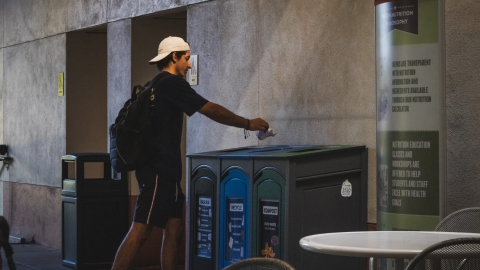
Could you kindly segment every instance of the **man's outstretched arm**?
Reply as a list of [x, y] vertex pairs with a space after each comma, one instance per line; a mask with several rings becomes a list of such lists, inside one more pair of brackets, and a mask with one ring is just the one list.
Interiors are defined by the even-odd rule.
[[264, 131], [268, 130], [269, 126], [268, 122], [260, 118], [252, 119], [247, 119], [235, 114], [229, 110], [218, 104], [211, 102], [207, 102], [198, 112], [219, 123], [226, 125], [240, 128], [244, 128], [250, 130], [260, 130]]

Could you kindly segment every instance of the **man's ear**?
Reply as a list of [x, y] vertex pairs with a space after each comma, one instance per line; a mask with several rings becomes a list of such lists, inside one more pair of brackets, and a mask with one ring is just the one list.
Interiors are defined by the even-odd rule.
[[172, 61], [175, 65], [176, 64], [176, 60], [178, 60], [178, 58], [175, 51], [174, 53], [173, 51], [172, 56]]

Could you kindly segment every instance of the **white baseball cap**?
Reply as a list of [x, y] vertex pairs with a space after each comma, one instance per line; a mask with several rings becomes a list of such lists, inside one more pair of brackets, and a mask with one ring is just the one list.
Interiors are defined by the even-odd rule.
[[189, 51], [190, 47], [182, 38], [169, 36], [160, 42], [158, 50], [158, 54], [156, 57], [149, 61], [150, 64], [154, 64], [164, 58], [172, 52], [181, 51]]

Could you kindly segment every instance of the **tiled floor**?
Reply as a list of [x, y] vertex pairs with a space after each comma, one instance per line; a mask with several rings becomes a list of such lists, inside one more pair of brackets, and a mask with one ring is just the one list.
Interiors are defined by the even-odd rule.
[[[13, 257], [16, 265], [17, 270], [30, 270], [34, 269], [45, 270], [65, 270], [70, 269], [62, 265], [62, 255], [61, 250], [51, 248], [42, 246], [37, 244], [11, 244], [14, 251]], [[160, 266], [153, 266], [149, 267], [134, 267], [131, 269], [138, 270], [161, 270]], [[2, 248], [1, 254], [2, 258], [2, 269], [9, 269], [4, 253]], [[186, 269], [184, 265], [180, 266], [179, 264], [178, 270]]]
[[[41, 246], [36, 244], [12, 244], [14, 251], [13, 257], [16, 265], [17, 270], [30, 270], [34, 269], [49, 270], [62, 270], [71, 269], [66, 267], [62, 266], [62, 255], [60, 250], [50, 248]], [[2, 248], [2, 263], [3, 269], [8, 269], [7, 262]]]

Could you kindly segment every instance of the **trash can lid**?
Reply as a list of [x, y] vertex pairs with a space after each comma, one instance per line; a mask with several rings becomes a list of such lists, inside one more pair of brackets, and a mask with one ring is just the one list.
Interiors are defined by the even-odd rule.
[[277, 150], [278, 149], [282, 149], [289, 146], [283, 145], [272, 145], [270, 146], [251, 146], [235, 148], [228, 149], [224, 149], [212, 151], [196, 153], [191, 154], [187, 154], [187, 157], [196, 157], [225, 158], [234, 156], [235, 157], [249, 157], [248, 153], [252, 152], [261, 151], [268, 151], [273, 149]]
[[105, 161], [109, 161], [110, 159], [109, 153], [96, 153], [88, 152], [86, 153], [77, 153], [69, 154], [62, 156], [62, 160], [77, 161], [75, 160], [87, 162], [90, 161], [96, 162]]
[[308, 156], [313, 155], [321, 155], [326, 154], [333, 151], [340, 151], [358, 149], [364, 149], [366, 146], [342, 145], [318, 145], [316, 146], [310, 146], [300, 147], [292, 149], [288, 149], [284, 151], [273, 152], [269, 153], [265, 153], [261, 155], [256, 155], [251, 157], [258, 158], [281, 158], [279, 159], [286, 158], [296, 158]]

